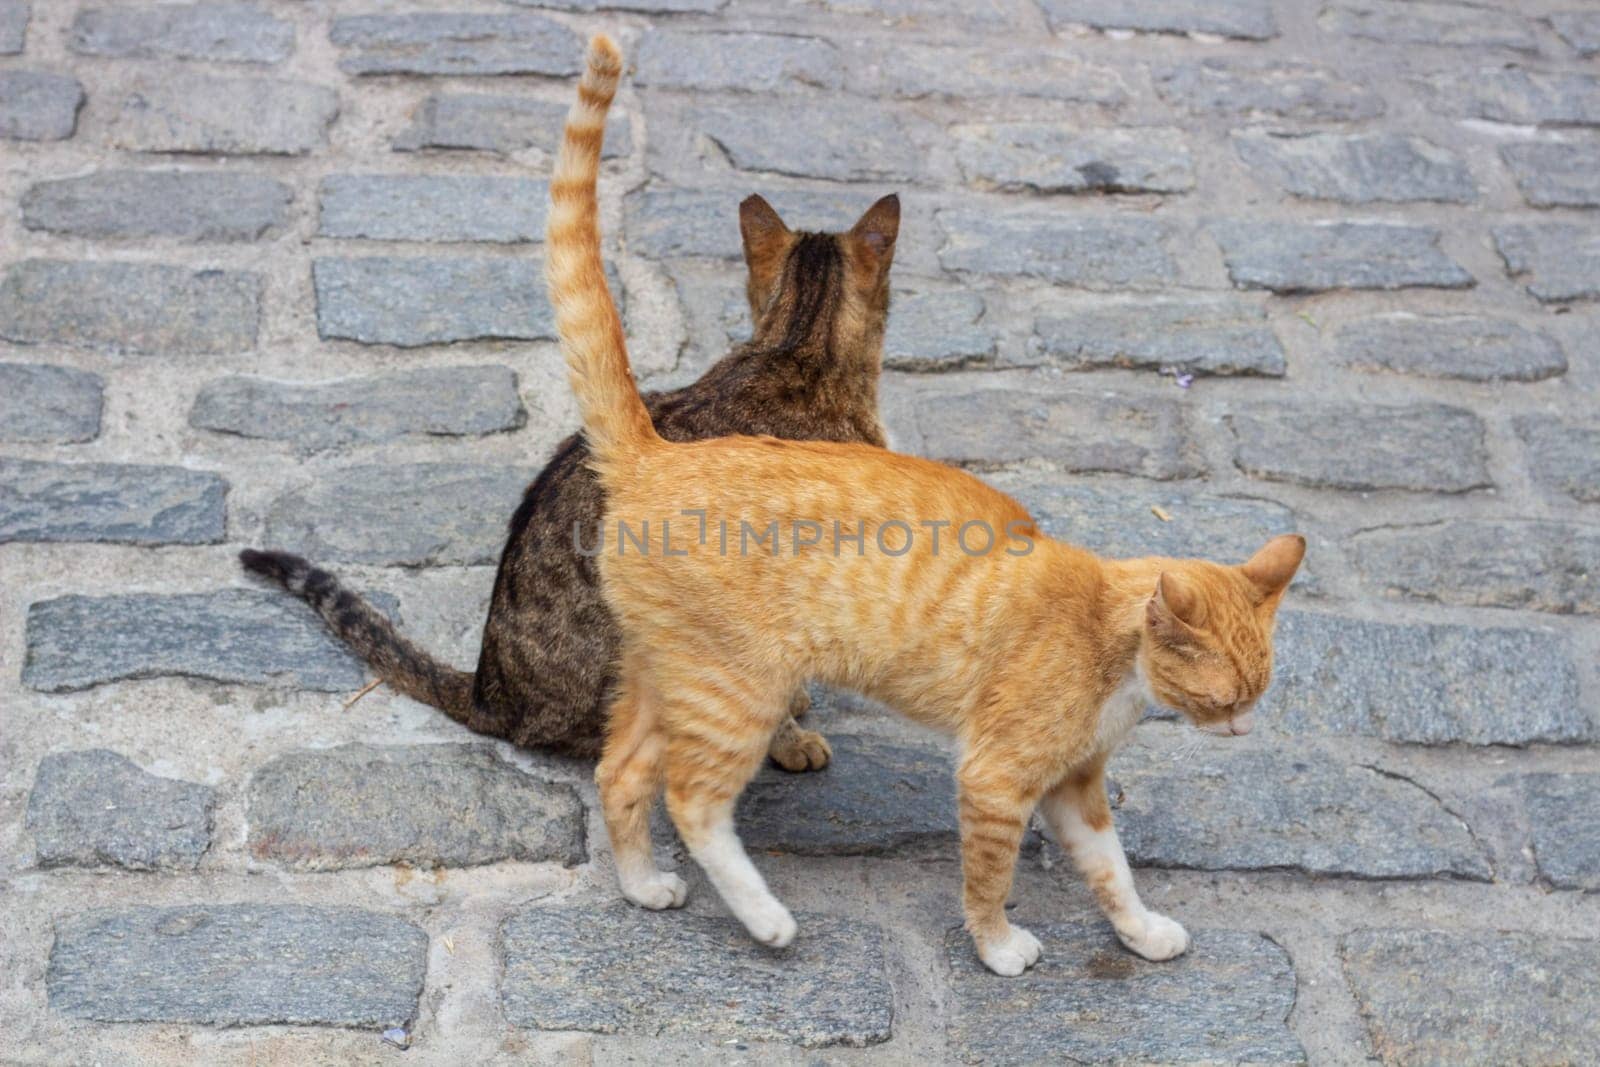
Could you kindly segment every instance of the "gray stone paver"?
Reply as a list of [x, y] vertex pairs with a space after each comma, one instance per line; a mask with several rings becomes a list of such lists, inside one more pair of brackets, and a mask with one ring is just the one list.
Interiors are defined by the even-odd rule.
[[[1027, 476], [996, 481], [1025, 505], [1047, 534], [1117, 558], [1148, 554], [1178, 557], [1205, 555], [1221, 560], [1244, 560], [1270, 536], [1294, 531], [1299, 525], [1293, 511], [1280, 503], [1252, 496], [1223, 496], [1172, 484], [1135, 488], [1136, 483], [1074, 483], [1067, 479]], [[1296, 578], [1297, 586], [1307, 583], [1313, 571], [1304, 569]], [[1153, 513], [1152, 506], [1160, 508], [1166, 519]]]
[[330, 470], [308, 488], [289, 491], [274, 501], [267, 513], [265, 541], [325, 561], [414, 566], [442, 564], [484, 565], [495, 561], [504, 540], [504, 524], [537, 472], [533, 468], [463, 464], [362, 465]]
[[1258, 933], [1230, 930], [1192, 930], [1195, 948], [1177, 961], [1153, 964], [1134, 957], [1102, 925], [1053, 923], [1031, 927], [1044, 945], [1044, 959], [1029, 973], [1034, 993], [1019, 997], [974, 960], [964, 931], [954, 929], [944, 941], [954, 991], [954, 1010], [948, 1024], [954, 1052], [967, 1062], [1188, 1063], [1304, 1064], [1305, 1052], [1285, 1022], [1294, 1002], [1291, 963], [1283, 949]]
[[1600, 241], [1590, 228], [1564, 223], [1516, 224], [1497, 227], [1493, 235], [1496, 246], [1509, 271], [1526, 280], [1528, 291], [1541, 302], [1552, 303], [1600, 299]]
[[255, 272], [189, 268], [164, 263], [33, 259], [11, 264], [0, 282], [0, 339], [27, 345], [47, 345], [156, 356], [245, 352], [254, 346], [259, 325], [261, 276]]
[[1279, 620], [1284, 649], [1275, 666], [1275, 684], [1263, 706], [1271, 709], [1268, 721], [1288, 733], [1363, 734], [1411, 744], [1520, 744], [1593, 740], [1600, 731], [1600, 724], [1581, 700], [1577, 664], [1559, 636], [1546, 629], [1428, 625], [1356, 620], [1330, 614], [1292, 611]]
[[1260, 307], [1227, 298], [1146, 301], [1100, 307], [1076, 313], [1042, 314], [1036, 321], [1028, 352], [1038, 360], [1076, 369], [1120, 367], [1188, 373], [1196, 375], [1252, 375], [1283, 377], [1286, 363], [1283, 348]]
[[1446, 3], [1416, 2], [1409, 0], [1356, 0], [1331, 5], [1324, 10], [1318, 21], [1325, 30], [1354, 37], [1384, 42], [1452, 47], [1483, 47], [1535, 52], [1538, 48], [1531, 20], [1519, 16], [1513, 11], [1500, 12]]
[[857, 107], [852, 132], [874, 145], [870, 154], [860, 153], [858, 141], [840, 131], [829, 108], [796, 113], [781, 100], [763, 103], [694, 104], [680, 110], [651, 108], [651, 121], [683, 128], [689, 136], [652, 146], [653, 154], [660, 158], [663, 169], [670, 169], [681, 150], [707, 138], [738, 169], [749, 172], [827, 179], [844, 182], [916, 182], [925, 180], [926, 156], [909, 132], [914, 119], [899, 116], [892, 107]]
[[1514, 429], [1527, 447], [1530, 470], [1535, 481], [1544, 487], [1585, 503], [1600, 503], [1600, 425], [1569, 422], [1538, 416], [1525, 416], [1516, 420]]
[[1323, 407], [1316, 410], [1282, 407], [1271, 410], [1240, 412], [1224, 417], [1237, 442], [1233, 456], [1237, 467], [1252, 477], [1318, 487], [1355, 490], [1397, 489], [1424, 492], [1463, 492], [1490, 486], [1482, 420], [1466, 409], [1442, 405], [1383, 408], [1367, 405], [1358, 407]]
[[837, 734], [830, 739], [833, 755], [831, 766], [815, 779], [766, 768], [741, 797], [736, 817], [742, 838], [749, 846], [772, 854], [829, 855], [934, 856], [956, 847], [958, 828], [953, 763], [948, 751], [931, 745], [906, 745], [871, 737]]
[[1352, 289], [1398, 289], [1413, 286], [1464, 288], [1474, 284], [1473, 276], [1439, 249], [1439, 230], [1428, 227], [1369, 222], [1334, 222], [1302, 223], [1232, 221], [1215, 224], [1211, 229], [1221, 247], [1230, 275], [1237, 286], [1291, 293]]
[[251, 241], [285, 225], [293, 192], [290, 186], [262, 175], [190, 173], [170, 171], [106, 171], [87, 176], [35, 184], [24, 194], [21, 204], [23, 222], [28, 228], [60, 234], [101, 238], [169, 237], [197, 241]]
[[1506, 145], [1501, 148], [1501, 154], [1528, 203], [1536, 207], [1600, 207], [1600, 151], [1593, 145], [1532, 142]]
[[873, 1045], [890, 1037], [894, 1004], [885, 968], [884, 932], [870, 924], [821, 916], [797, 915], [807, 934], [780, 955], [751, 942], [734, 920], [677, 913], [659, 915], [611, 903], [581, 908], [527, 908], [510, 916], [501, 930], [507, 964], [501, 992], [505, 1015], [513, 1025], [526, 1028], [644, 1034], [703, 1033], [725, 1039], [776, 1040], [808, 1047]]
[[1558, 887], [1600, 891], [1600, 829], [1592, 816], [1600, 791], [1600, 774], [1531, 774], [1518, 780], [1517, 785], [1522, 795], [1531, 830], [1530, 841], [1542, 876]]
[[[358, 687], [364, 680], [364, 666], [332, 639], [305, 606], [279, 595], [238, 588], [208, 593], [126, 594], [98, 597], [75, 595], [35, 602], [28, 607], [26, 629], [27, 655], [20, 674], [23, 685], [42, 692], [70, 692], [116, 681], [164, 676], [185, 676], [232, 684], [278, 685], [333, 693]], [[379, 608], [397, 615], [393, 598], [379, 598]]]
[[998, 326], [987, 318], [986, 302], [978, 293], [959, 292], [907, 293], [896, 296], [896, 315], [892, 317], [884, 340], [884, 360], [887, 367], [909, 370], [940, 370], [951, 369], [990, 359], [996, 351]]
[[1079, 23], [1107, 30], [1134, 30], [1162, 33], [1206, 33], [1250, 39], [1276, 36], [1277, 28], [1270, 4], [1263, 0], [1196, 0], [1180, 3], [1162, 0], [1042, 0], [1042, 5], [1053, 24]]
[[1569, 365], [1560, 343], [1548, 333], [1510, 321], [1478, 316], [1431, 316], [1399, 312], [1355, 320], [1336, 330], [1332, 340], [1332, 358], [1356, 369], [1482, 382], [1535, 381], [1563, 374]]
[[136, 870], [193, 869], [210, 844], [211, 814], [215, 791], [201, 784], [177, 781], [147, 773], [125, 757], [106, 749], [54, 753], [42, 760], [28, 802], [27, 827], [33, 838], [41, 867], [114, 865]]
[[1115, 819], [1130, 860], [1137, 865], [1235, 871], [1281, 869], [1367, 878], [1425, 878], [1442, 876], [1487, 882], [1492, 868], [1465, 823], [1420, 786], [1368, 766], [1342, 764], [1325, 747], [1279, 738], [1264, 746], [1207, 746], [1192, 755], [1167, 738], [1129, 747], [1112, 760], [1111, 771], [1126, 796]]
[[0, 55], [16, 54], [23, 52], [27, 28], [31, 18], [31, 0], [0, 0]]
[[1519, 66], [1504, 66], [1465, 71], [1452, 71], [1419, 78], [1416, 83], [1431, 107], [1443, 115], [1517, 125], [1586, 127], [1600, 125], [1600, 78], [1583, 72], [1527, 70]]
[[[26, 1063], [369, 1062], [401, 1055], [370, 1030], [403, 1026], [422, 1062], [848, 1063], [1588, 1062], [1600, 907], [1595, 756], [1600, 750], [1600, 381], [1592, 341], [1600, 315], [1600, 15], [1578, 0], [321, 0], [0, 0], [0, 900], [0, 1058]], [[894, 447], [956, 462], [1019, 498], [1048, 533], [1107, 553], [1245, 559], [1271, 535], [1300, 531], [1311, 547], [1277, 623], [1274, 677], [1252, 737], [1224, 742], [1155, 715], [1113, 764], [1120, 828], [1146, 902], [1188, 924], [1195, 945], [1175, 963], [1147, 964], [1116, 944], [1071, 864], [1030, 830], [1011, 899], [1047, 956], [1015, 981], [982, 973], [962, 932], [951, 747], [841, 693], [812, 714], [835, 748], [824, 773], [760, 772], [738, 812], [757, 867], [803, 921], [783, 954], [752, 946], [668, 833], [656, 847], [690, 879], [688, 911], [649, 915], [621, 904], [589, 766], [493, 743], [382, 685], [344, 708], [371, 675], [303, 604], [238, 573], [240, 547], [298, 550], [366, 593], [423, 649], [470, 669], [509, 516], [575, 415], [542, 282], [547, 184], [587, 35], [616, 34], [628, 65], [606, 132], [600, 192], [605, 261], [644, 387], [681, 386], [750, 330], [737, 205], [757, 191], [796, 229], [843, 228], [888, 191], [903, 202], [879, 399]]]
[[1090, 61], [1062, 50], [1031, 47], [1024, 40], [1001, 40], [987, 48], [908, 42], [896, 49], [896, 62], [887, 65], [874, 55], [869, 42], [858, 42], [850, 51], [851, 63], [847, 72], [852, 90], [868, 95], [907, 99], [982, 98], [1002, 100], [1031, 97], [1070, 103], [1116, 106], [1130, 99], [1126, 75], [1113, 66]]
[[[964, 394], [936, 394], [922, 397], [917, 407], [917, 420], [926, 454], [944, 461], [986, 467], [1034, 459], [1048, 461], [1070, 471], [1136, 474], [1160, 480], [1195, 477], [1205, 472], [1186, 413], [1176, 400], [1139, 399], [1102, 392], [1043, 393], [1010, 389], [980, 389]], [[1113, 442], [1103, 435], [1105, 426], [1117, 426], [1119, 438]], [[1007, 426], [1008, 432], [1000, 436], [987, 431], [994, 425]]]
[[323, 85], [279, 79], [230, 77], [180, 73], [143, 74], [122, 97], [109, 134], [114, 145], [131, 151], [181, 154], [200, 153], [234, 155], [297, 156], [308, 154], [326, 142], [327, 130], [340, 111], [338, 92]]
[[0, 139], [23, 141], [61, 141], [73, 136], [79, 113], [86, 99], [82, 84], [71, 76], [45, 71], [22, 69], [0, 70]]
[[1361, 1007], [1373, 1053], [1384, 1063], [1428, 1065], [1492, 1065], [1510, 1061], [1551, 1063], [1581, 1062], [1600, 1040], [1600, 1023], [1572, 997], [1574, 988], [1590, 988], [1600, 955], [1596, 942], [1535, 937], [1516, 933], [1373, 929], [1355, 932], [1342, 941], [1343, 966]]
[[1158, 94], [1173, 108], [1199, 115], [1215, 114], [1245, 118], [1269, 117], [1292, 120], [1339, 121], [1376, 118], [1386, 111], [1384, 98], [1367, 86], [1340, 78], [1332, 69], [1304, 63], [1265, 63], [1258, 61], [1231, 62], [1217, 59], [1204, 59], [1161, 68], [1153, 75]]
[[269, 1023], [314, 1024], [378, 1029], [405, 1023], [415, 1014], [425, 972], [427, 939], [423, 931], [398, 917], [350, 908], [313, 908], [291, 905], [197, 905], [180, 907], [93, 911], [64, 920], [51, 953], [47, 982], [52, 1010], [68, 1016], [112, 1022], [179, 1022], [232, 1026]]
[[1572, 10], [1553, 13], [1550, 17], [1551, 26], [1582, 56], [1587, 57], [1600, 53], [1600, 13], [1591, 11]]
[[578, 73], [581, 56], [581, 40], [561, 24], [534, 13], [456, 13], [419, 11], [410, 13], [361, 15], [335, 19], [328, 36], [343, 52], [339, 69], [355, 75], [405, 74], [511, 75], [518, 74], [567, 75]]
[[[318, 258], [312, 265], [318, 331], [323, 338], [411, 347], [480, 339], [554, 340], [554, 316], [543, 289], [542, 266], [537, 260], [470, 257], [363, 256]], [[402, 217], [391, 223], [378, 216], [365, 221], [368, 228], [377, 231], [410, 224]], [[422, 225], [449, 225], [449, 220], [435, 220]]]
[[837, 89], [843, 86], [844, 64], [837, 47], [823, 40], [800, 36], [751, 33], [708, 33], [655, 28], [640, 43], [635, 61], [634, 80], [641, 86], [670, 89], [772, 91], [797, 86]]
[[223, 539], [227, 482], [214, 472], [138, 464], [60, 463], [0, 458], [0, 542], [103, 542], [152, 545], [215, 543]]
[[516, 374], [504, 365], [470, 367], [426, 368], [316, 383], [281, 382], [249, 376], [230, 376], [207, 382], [199, 392], [189, 416], [190, 426], [250, 438], [284, 441], [308, 451], [422, 435], [471, 436], [517, 429], [524, 424], [527, 414], [519, 398]]
[[946, 239], [939, 253], [941, 264], [950, 271], [1005, 275], [1025, 275], [1060, 284], [1100, 288], [1151, 288], [1176, 279], [1176, 266], [1166, 246], [1170, 227], [1149, 219], [1124, 218], [1083, 220], [1041, 210], [1000, 214], [985, 210], [955, 209], [938, 212], [938, 223]]
[[1181, 132], [1171, 129], [1120, 130], [1070, 133], [1050, 123], [1005, 123], [952, 129], [958, 160], [967, 179], [980, 187], [1050, 193], [1079, 192], [1181, 193], [1194, 188], [1193, 163]]
[[26, 363], [0, 363], [0, 440], [8, 442], [40, 442], [77, 443], [94, 439], [100, 431], [103, 406], [103, 380], [96, 374], [65, 367]]
[[1392, 135], [1313, 134], [1297, 136], [1250, 132], [1234, 135], [1234, 147], [1246, 164], [1295, 197], [1355, 204], [1415, 201], [1470, 202], [1476, 198], [1477, 189], [1464, 162], [1457, 156], [1421, 138]]
[[488, 747], [451, 745], [381, 746], [359, 744], [312, 752], [289, 753], [265, 764], [251, 779], [248, 798], [249, 850], [254, 858], [309, 871], [403, 863], [421, 867], [461, 867], [506, 860], [557, 862], [571, 867], [586, 859], [581, 804], [571, 786], [535, 780], [498, 759]]
[[1357, 568], [1374, 588], [1399, 596], [1477, 606], [1511, 607], [1558, 613], [1600, 614], [1600, 524], [1529, 520], [1520, 521], [1454, 520], [1437, 524], [1392, 527], [1359, 532], [1350, 547]]
[[543, 240], [548, 183], [514, 178], [459, 177], [429, 177], [349, 174], [326, 177], [319, 186], [320, 236], [379, 240], [452, 242], [475, 241], [514, 243]]
[[294, 27], [256, 5], [245, 3], [200, 3], [121, 7], [91, 7], [81, 10], [73, 24], [69, 45], [73, 51], [84, 55], [142, 59], [192, 59], [222, 62], [273, 64], [287, 58], [294, 48]]
[[[392, 145], [397, 151], [442, 150], [475, 150], [507, 154], [535, 146], [553, 154], [559, 143], [561, 124], [567, 109], [566, 103], [515, 96], [472, 92], [431, 94], [417, 107], [408, 126], [395, 137]], [[608, 122], [602, 158], [626, 157], [631, 151], [631, 125], [626, 118], [613, 115]]]

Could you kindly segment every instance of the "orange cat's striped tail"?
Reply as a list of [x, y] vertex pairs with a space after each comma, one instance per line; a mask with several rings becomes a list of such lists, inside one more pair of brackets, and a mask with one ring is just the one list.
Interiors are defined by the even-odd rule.
[[596, 35], [590, 42], [576, 100], [568, 115], [550, 189], [551, 202], [546, 231], [546, 282], [572, 387], [577, 397], [589, 449], [601, 470], [660, 440], [634, 383], [621, 321], [607, 284], [601, 257], [596, 187], [607, 112], [614, 96], [622, 69], [622, 57], [616, 45], [605, 35]]

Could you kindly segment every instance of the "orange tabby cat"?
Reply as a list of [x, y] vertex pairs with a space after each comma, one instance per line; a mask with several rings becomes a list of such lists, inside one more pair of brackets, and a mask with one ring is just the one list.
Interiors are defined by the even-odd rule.
[[[1108, 560], [1040, 535], [1020, 504], [962, 471], [869, 446], [738, 437], [675, 444], [657, 436], [632, 379], [623, 330], [602, 274], [594, 184], [557, 180], [551, 187], [546, 276], [594, 464], [607, 491], [607, 524], [626, 524], [634, 538], [602, 558], [603, 586], [623, 632], [621, 679], [597, 780], [623, 893], [645, 908], [679, 907], [686, 884], [653, 865], [647, 815], [663, 782], [671, 816], [690, 852], [731, 909], [759, 942], [783, 947], [796, 935], [795, 921], [769, 891], [735, 835], [735, 799], [759, 767], [797, 684], [812, 678], [861, 690], [922, 723], [952, 731], [962, 746], [958, 772], [966, 923], [983, 963], [1000, 975], [1020, 975], [1042, 952], [1036, 938], [1008, 922], [1004, 908], [1024, 827], [1036, 806], [1085, 876], [1124, 945], [1150, 960], [1169, 959], [1188, 947], [1182, 926], [1142, 906], [1112, 824], [1103, 783], [1104, 763], [1153, 699], [1216, 734], [1243, 734], [1270, 677], [1274, 612], [1304, 553], [1302, 537], [1278, 536], [1241, 566], [1171, 559]], [[622, 67], [614, 44], [596, 37], [561, 151], [599, 156], [604, 117]], [[884, 295], [862, 290], [849, 295], [864, 308]]]

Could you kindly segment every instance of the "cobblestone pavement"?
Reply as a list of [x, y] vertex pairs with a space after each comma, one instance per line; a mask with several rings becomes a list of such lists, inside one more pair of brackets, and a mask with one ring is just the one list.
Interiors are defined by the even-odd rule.
[[[0, 1061], [11, 1063], [423, 1063], [1594, 1062], [1600, 955], [1600, 348], [1600, 14], [1588, 0], [808, 0], [563, 0], [282, 0], [161, 6], [127, 0], [0, 0]], [[959, 869], [946, 749], [849, 695], [827, 695], [817, 713], [838, 757], [820, 776], [762, 774], [741, 813], [760, 866], [801, 917], [801, 939], [778, 958], [748, 943], [695, 874], [689, 912], [659, 917], [621, 906], [586, 766], [479, 740], [435, 712], [379, 689], [344, 707], [366, 678], [300, 605], [241, 577], [239, 546], [282, 544], [339, 567], [426, 645], [470, 665], [507, 516], [530, 474], [575, 422], [539, 277], [546, 175], [585, 33], [614, 32], [630, 56], [602, 183], [605, 230], [640, 372], [654, 387], [690, 380], [744, 331], [735, 204], [759, 190], [794, 224], [840, 227], [890, 189], [905, 203], [883, 405], [898, 448], [967, 465], [1023, 497], [1057, 534], [1112, 552], [1239, 555], [1285, 529], [1310, 535], [1309, 565], [1286, 610], [1265, 729], [1234, 743], [1149, 720], [1119, 762], [1120, 823], [1147, 900], [1194, 931], [1188, 957], [1151, 965], [1122, 952], [1056, 849], [1032, 840], [1019, 867], [1014, 913], [1042, 936], [1045, 962], [1018, 981], [984, 974], [959, 931]]]

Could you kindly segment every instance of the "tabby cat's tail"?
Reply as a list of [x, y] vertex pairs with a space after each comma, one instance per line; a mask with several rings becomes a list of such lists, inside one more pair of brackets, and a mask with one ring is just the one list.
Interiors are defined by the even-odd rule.
[[385, 683], [407, 696], [440, 709], [455, 720], [469, 726], [472, 713], [473, 674], [458, 671], [434, 659], [401, 636], [388, 619], [359, 596], [343, 587], [331, 573], [315, 567], [300, 557], [285, 552], [244, 549], [239, 558], [244, 568], [273, 580], [311, 605], [319, 613], [333, 633], [362, 658]]
[[577, 96], [568, 115], [550, 187], [551, 202], [546, 233], [546, 281], [570, 381], [578, 401], [589, 449], [602, 476], [611, 466], [660, 441], [633, 379], [622, 324], [608, 287], [601, 256], [596, 189], [606, 117], [622, 71], [621, 53], [608, 37], [598, 34], [590, 42]]

